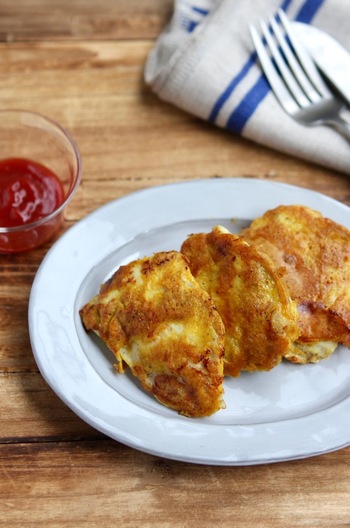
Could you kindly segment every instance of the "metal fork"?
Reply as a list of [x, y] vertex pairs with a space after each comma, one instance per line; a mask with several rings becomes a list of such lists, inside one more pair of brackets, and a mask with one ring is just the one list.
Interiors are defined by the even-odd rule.
[[286, 112], [296, 120], [304, 125], [311, 126], [325, 125], [333, 128], [350, 140], [350, 124], [340, 115], [346, 104], [330, 90], [323, 80], [311, 58], [299, 42], [287, 17], [280, 8], [276, 17], [270, 17], [267, 25], [265, 21], [260, 21], [262, 37], [253, 25], [249, 26], [254, 45], [263, 70], [275, 95]]

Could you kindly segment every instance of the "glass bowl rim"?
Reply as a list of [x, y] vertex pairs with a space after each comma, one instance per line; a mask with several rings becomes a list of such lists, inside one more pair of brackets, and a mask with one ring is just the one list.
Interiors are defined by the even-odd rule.
[[51, 213], [35, 221], [15, 226], [4, 227], [0, 225], [0, 234], [6, 234], [30, 230], [38, 227], [51, 221], [62, 212], [71, 200], [80, 184], [82, 169], [81, 156], [79, 150], [75, 141], [72, 137], [68, 130], [55, 120], [39, 112], [19, 109], [0, 109], [0, 115], [7, 113], [19, 113], [35, 116], [47, 122], [59, 130], [67, 139], [72, 148], [76, 163], [76, 169], [74, 172], [74, 180], [73, 184], [70, 188], [68, 193], [63, 202]]

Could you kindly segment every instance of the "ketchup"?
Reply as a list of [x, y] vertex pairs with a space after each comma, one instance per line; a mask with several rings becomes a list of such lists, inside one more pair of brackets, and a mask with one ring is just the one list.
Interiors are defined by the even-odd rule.
[[10, 227], [28, 224], [40, 219], [48, 215], [57, 209], [64, 201], [65, 195], [61, 182], [55, 174], [43, 165], [28, 159], [16, 158], [11, 158], [0, 160], [0, 227]]

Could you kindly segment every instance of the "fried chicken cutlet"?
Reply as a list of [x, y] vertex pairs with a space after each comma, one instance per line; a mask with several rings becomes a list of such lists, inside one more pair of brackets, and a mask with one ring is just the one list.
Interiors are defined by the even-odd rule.
[[149, 258], [139, 259], [119, 268], [113, 276], [100, 288], [100, 292], [79, 311], [86, 330], [94, 330], [114, 354], [117, 361], [116, 370], [122, 374], [127, 364], [146, 390], [153, 394], [158, 401], [184, 415], [191, 417], [209, 416], [223, 407], [223, 377], [224, 325], [209, 295], [201, 289], [191, 274], [186, 258], [178, 251], [158, 253]]
[[276, 366], [299, 334], [298, 315], [295, 303], [293, 303], [285, 286], [280, 280], [268, 258], [261, 254], [241, 238], [228, 232], [225, 228], [216, 225], [210, 233], [193, 234], [182, 244], [181, 251], [188, 259], [192, 273], [200, 285], [212, 298], [224, 323], [226, 332], [225, 339], [225, 350], [224, 371], [226, 375], [237, 376], [242, 371], [269, 370]]
[[284, 270], [283, 279], [286, 283], [292, 297], [297, 303], [300, 320], [301, 334], [298, 340], [286, 356], [289, 360], [300, 363], [316, 362], [330, 355], [340, 342], [350, 348], [350, 231], [316, 211], [305, 206], [297, 205], [283, 205], [265, 213], [262, 217], [254, 220], [250, 226], [241, 233], [245, 240], [270, 257], [276, 269]]

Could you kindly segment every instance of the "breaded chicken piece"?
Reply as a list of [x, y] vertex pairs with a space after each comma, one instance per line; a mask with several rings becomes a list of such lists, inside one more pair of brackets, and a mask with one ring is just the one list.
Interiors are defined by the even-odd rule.
[[298, 315], [295, 304], [291, 300], [287, 289], [273, 268], [268, 258], [260, 254], [255, 248], [248, 245], [242, 238], [230, 233], [223, 227], [217, 226], [208, 234], [193, 234], [182, 244], [181, 251], [188, 259], [192, 273], [200, 285], [212, 298], [224, 323], [226, 332], [224, 371], [226, 375], [237, 376], [242, 371], [269, 370], [276, 366], [299, 334]]
[[322, 214], [305, 206], [297, 205], [284, 206], [283, 205], [265, 213], [262, 217], [253, 221], [250, 227], [242, 232], [244, 239], [269, 256], [276, 269], [284, 270], [283, 278], [288, 287], [292, 297], [297, 303], [300, 319], [301, 335], [298, 341], [286, 357], [292, 361], [301, 363], [316, 362], [330, 355], [340, 342], [350, 347], [350, 231], [333, 221], [322, 216]]
[[223, 381], [224, 327], [221, 319], [209, 296], [198, 285], [191, 273], [186, 258], [177, 251], [157, 253], [153, 257], [140, 259], [119, 268], [109, 281], [102, 285], [98, 294], [79, 311], [86, 330], [94, 330], [116, 356], [116, 368], [121, 374], [127, 364], [143, 386], [163, 404], [189, 417], [209, 416], [223, 407]]

